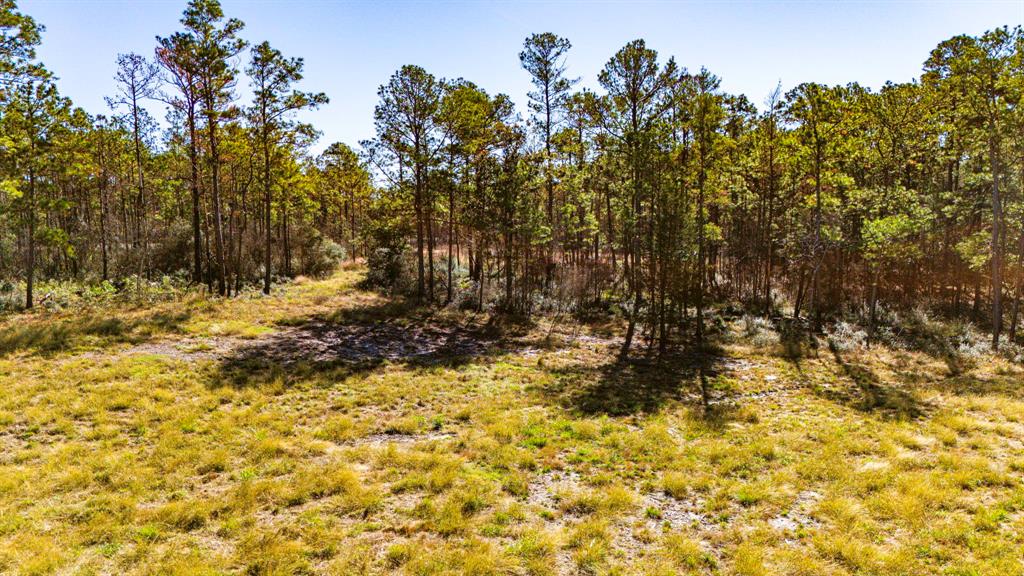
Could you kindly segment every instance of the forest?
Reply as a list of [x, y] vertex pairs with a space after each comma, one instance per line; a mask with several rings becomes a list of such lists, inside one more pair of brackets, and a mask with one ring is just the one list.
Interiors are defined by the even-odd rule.
[[[805, 82], [784, 93], [778, 87], [760, 104], [720, 91], [720, 79], [707, 69], [688, 71], [637, 39], [613, 54], [598, 77], [603, 93], [575, 89], [569, 40], [547, 32], [526, 38], [519, 60], [534, 84], [525, 119], [506, 95], [493, 94], [467, 80], [437, 78], [415, 65], [402, 66], [378, 92], [375, 138], [353, 147], [337, 142], [315, 157], [308, 152], [317, 129], [294, 121], [295, 112], [327, 103], [327, 95], [297, 90], [304, 61], [242, 38], [244, 23], [224, 16], [217, 2], [192, 2], [182, 16], [182, 30], [158, 37], [153, 55], [120, 55], [106, 114], [91, 115], [58, 94], [51, 73], [33, 58], [42, 27], [5, 2], [3, 49], [3, 234], [0, 264], [10, 307], [33, 307], [39, 282], [136, 284], [170, 278], [226, 297], [258, 284], [268, 293], [275, 279], [326, 273], [339, 258], [367, 258], [375, 282], [437, 306], [458, 305], [523, 314], [560, 310], [584, 314], [613, 308], [627, 320], [626, 355], [636, 334], [661, 350], [679, 336], [700, 335], [709, 303], [736, 302], [765, 314], [785, 313], [819, 331], [828, 319], [854, 317], [873, 330], [888, 312], [918, 306], [986, 328], [994, 346], [1017, 339], [1022, 286], [1024, 117], [1017, 104], [1024, 89], [1024, 41], [1019, 27], [948, 39], [925, 56], [921, 80], [871, 90], [854, 83], [837, 87]], [[149, 99], [167, 103], [166, 131], [142, 107]], [[254, 99], [238, 102], [238, 83], [249, 82]]]
[[593, 90], [581, 88], [570, 39], [545, 31], [525, 37], [517, 62], [533, 88], [524, 103], [463, 78], [442, 78], [409, 63], [378, 87], [372, 139], [320, 147], [318, 127], [299, 120], [330, 101], [306, 83], [303, 60], [254, 37], [215, 0], [188, 0], [177, 30], [156, 30], [151, 53], [118, 55], [105, 110], [83, 110], [58, 91], [56, 74], [36, 57], [46, 29], [11, 0], [0, 4], [0, 383], [0, 573], [496, 574], [1009, 574], [1021, 569], [1024, 344], [1024, 28], [1009, 25], [952, 37], [921, 53], [920, 77], [879, 87], [806, 82], [754, 96], [727, 93], [712, 69], [688, 69], [638, 38], [609, 56]]

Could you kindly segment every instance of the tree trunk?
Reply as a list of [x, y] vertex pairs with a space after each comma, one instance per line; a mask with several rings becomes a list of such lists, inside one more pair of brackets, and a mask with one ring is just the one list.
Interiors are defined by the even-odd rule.
[[264, 226], [265, 230], [264, 245], [264, 273], [263, 294], [270, 294], [271, 287], [272, 265], [272, 236], [271, 215], [272, 205], [270, 175], [270, 155], [269, 136], [264, 129], [262, 136], [264, 201]]
[[454, 209], [454, 184], [451, 184], [449, 191], [448, 230], [447, 231], [447, 290], [445, 305], [451, 304], [453, 294], [453, 231]]
[[134, 153], [138, 175], [137, 213], [136, 218], [137, 229], [136, 234], [140, 247], [140, 254], [138, 254], [138, 268], [136, 282], [136, 290], [139, 291], [141, 280], [146, 271], [148, 248], [149, 231], [145, 221], [146, 208], [145, 197], [145, 180], [142, 159], [142, 146], [141, 142], [139, 109], [135, 93], [133, 91], [132, 99]]
[[201, 211], [201, 200], [199, 182], [198, 147], [194, 105], [190, 99], [187, 112], [187, 119], [189, 134], [190, 186], [192, 205], [193, 264], [193, 281], [200, 284], [203, 280], [202, 256]]
[[[224, 237], [222, 221], [222, 210], [219, 183], [220, 168], [219, 163], [219, 152], [217, 136], [217, 120], [211, 112], [207, 117], [210, 150], [211, 185], [213, 208], [213, 223], [215, 240], [216, 276], [218, 294], [222, 296], [226, 295], [226, 269], [224, 249]], [[212, 111], [213, 103], [208, 101], [207, 105]]]
[[1000, 192], [1000, 180], [998, 150], [999, 143], [996, 138], [990, 136], [989, 147], [989, 154], [993, 180], [992, 187], [992, 204], [993, 218], [991, 240], [992, 244], [991, 273], [992, 299], [992, 350], [998, 350], [1002, 326], [1002, 280], [1001, 276], [1002, 268], [1002, 251], [1001, 230], [1002, 212]]
[[426, 293], [424, 267], [424, 220], [422, 195], [423, 197], [421, 168], [417, 162], [414, 172], [414, 205], [416, 221], [417, 263], [417, 295], [419, 299], [423, 299]]
[[[28, 208], [28, 226], [27, 249], [26, 272], [26, 294], [25, 307], [30, 310], [34, 304], [33, 297], [35, 265], [35, 246], [36, 212], [35, 200], [36, 192], [36, 179], [34, 166], [30, 164], [29, 171], [29, 185], [27, 202]], [[34, 163], [35, 151], [35, 143], [33, 138], [30, 148], [31, 157], [30, 162]]]

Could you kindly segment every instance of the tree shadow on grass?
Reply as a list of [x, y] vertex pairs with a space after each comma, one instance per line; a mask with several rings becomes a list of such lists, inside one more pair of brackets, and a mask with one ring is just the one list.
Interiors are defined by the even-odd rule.
[[830, 400], [866, 413], [876, 414], [886, 419], [897, 420], [909, 420], [916, 419], [926, 414], [930, 408], [928, 404], [920, 400], [908, 391], [885, 384], [878, 375], [865, 365], [848, 362], [838, 351], [834, 350], [832, 352], [837, 365], [841, 368], [842, 374], [854, 386], [842, 388], [819, 388], [815, 390], [818, 395]]
[[1002, 396], [1016, 400], [1024, 400], [1024, 389], [1022, 376], [1018, 374], [984, 375], [963, 374], [955, 376], [951, 376], [935, 381], [929, 381], [926, 385], [929, 389], [933, 389], [943, 393], [953, 395]]
[[11, 322], [0, 330], [0, 356], [24, 351], [45, 356], [73, 349], [87, 343], [105, 346], [122, 343], [139, 343], [150, 339], [154, 334], [180, 331], [181, 327], [192, 315], [188, 312], [162, 312], [136, 319], [128, 320], [110, 316], [92, 316], [58, 319], [45, 317]]
[[588, 416], [597, 415], [622, 416], [657, 413], [666, 405], [675, 402], [698, 406], [709, 419], [719, 418], [731, 411], [731, 407], [716, 397], [714, 378], [722, 372], [724, 356], [717, 347], [709, 346], [702, 349], [692, 348], [668, 351], [659, 358], [637, 358], [626, 360], [616, 359], [604, 364], [593, 366], [576, 365], [552, 370], [556, 377], [555, 383], [542, 391], [548, 398], [577, 413]]
[[382, 304], [342, 309], [330, 314], [288, 320], [280, 331], [241, 347], [222, 360], [217, 367], [219, 377], [213, 382], [238, 387], [261, 385], [278, 380], [299, 381], [317, 378], [333, 381], [355, 374], [368, 372], [387, 362], [415, 366], [454, 366], [490, 359], [506, 352], [500, 332], [488, 324], [452, 319], [401, 301], [389, 301]]

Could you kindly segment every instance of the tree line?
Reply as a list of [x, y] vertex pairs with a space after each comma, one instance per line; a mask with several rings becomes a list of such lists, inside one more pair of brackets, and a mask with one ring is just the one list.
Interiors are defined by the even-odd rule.
[[978, 36], [957, 36], [938, 45], [925, 60], [921, 77], [909, 83], [888, 83], [876, 91], [854, 83], [836, 86], [807, 82], [785, 92], [777, 86], [758, 107], [745, 96], [723, 92], [720, 79], [706, 68], [690, 71], [636, 39], [615, 53], [597, 76], [601, 91], [576, 90], [577, 80], [568, 71], [571, 41], [548, 32], [527, 37], [519, 60], [533, 82], [527, 119], [520, 118], [506, 95], [492, 95], [469, 81], [439, 79], [417, 66], [402, 66], [379, 91], [375, 138], [362, 144], [380, 184], [375, 202], [379, 222], [389, 223], [376, 242], [391, 253], [409, 237], [414, 258], [415, 294], [426, 301], [447, 305], [460, 288], [478, 308], [488, 301], [508, 311], [528, 313], [544, 306], [582, 311], [616, 307], [628, 322], [621, 354], [627, 355], [639, 333], [648, 346], [662, 350], [678, 336], [703, 340], [708, 303], [736, 301], [765, 314], [787, 314], [816, 330], [829, 318], [855, 314], [874, 330], [881, 306], [899, 309], [924, 305], [939, 313], [987, 325], [996, 348], [1005, 329], [1016, 340], [1024, 278], [1024, 113], [1019, 105], [1024, 85], [1024, 38], [1020, 28], [1001, 27]]
[[[107, 117], [89, 115], [58, 94], [51, 75], [34, 57], [42, 29], [10, 0], [1, 0], [0, 106], [0, 275], [24, 282], [30, 307], [34, 278], [131, 279], [137, 282], [177, 271], [225, 296], [257, 283], [268, 292], [275, 277], [317, 272], [327, 245], [367, 260], [371, 282], [408, 292], [429, 305], [456, 305], [518, 313], [620, 314], [626, 323], [623, 356], [640, 343], [661, 351], [677, 340], [704, 341], [712, 306], [733, 301], [759, 313], [793, 319], [816, 331], [832, 318], [855, 316], [873, 331], [886, 310], [920, 307], [990, 329], [993, 344], [1017, 339], [1024, 278], [1024, 35], [1018, 26], [950, 38], [925, 56], [921, 78], [873, 90], [855, 83], [831, 86], [810, 82], [770, 91], [761, 103], [722, 90], [720, 78], [705, 68], [689, 70], [636, 39], [613, 54], [597, 77], [599, 90], [582, 89], [570, 71], [572, 43], [550, 32], [527, 37], [518, 59], [533, 85], [525, 118], [506, 94], [492, 94], [467, 79], [442, 79], [415, 65], [402, 66], [378, 91], [374, 137], [355, 150], [339, 142], [317, 156], [308, 151], [318, 132], [295, 120], [295, 112], [325, 104], [326, 95], [296, 90], [304, 65], [264, 43], [249, 46], [240, 21], [225, 17], [216, 0], [189, 1], [178, 31], [156, 38], [153, 56], [120, 56]], [[168, 104], [167, 129], [160, 134], [142, 104], [151, 99]], [[252, 87], [252, 101], [238, 102], [237, 85], [244, 80]]]
[[[53, 74], [35, 57], [44, 27], [19, 10], [14, 0], [0, 0], [0, 261], [0, 276], [22, 282], [25, 308], [35, 304], [34, 286], [39, 277], [141, 283], [165, 274], [179, 274], [224, 296], [258, 283], [269, 293], [273, 277], [320, 272], [343, 252], [353, 258], [359, 253], [355, 234], [371, 191], [371, 181], [356, 151], [338, 142], [314, 157], [308, 150], [319, 134], [312, 126], [295, 121], [296, 112], [326, 104], [327, 96], [295, 89], [303, 74], [303, 59], [286, 57], [265, 41], [251, 46], [242, 36], [244, 23], [225, 16], [217, 0], [192, 0], [183, 12], [180, 30], [155, 38], [153, 55], [123, 54], [118, 57], [106, 114], [91, 115], [58, 93]], [[147, 103], [165, 103], [168, 115], [165, 129], [147, 112]], [[239, 102], [238, 86], [247, 81], [252, 93], [251, 102]]]

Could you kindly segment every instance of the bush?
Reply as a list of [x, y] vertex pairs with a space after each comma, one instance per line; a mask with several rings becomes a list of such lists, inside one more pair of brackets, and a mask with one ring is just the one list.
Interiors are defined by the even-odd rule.
[[864, 347], [868, 339], [867, 333], [852, 324], [843, 321], [839, 321], [826, 331], [826, 335], [829, 348], [834, 352], [846, 352]]
[[404, 228], [397, 223], [384, 221], [372, 225], [364, 231], [364, 241], [368, 248], [367, 255], [367, 273], [363, 283], [364, 288], [381, 290], [391, 293], [409, 293], [415, 285], [415, 276], [412, 258], [407, 242]]
[[779, 343], [779, 337], [771, 321], [765, 317], [746, 314], [742, 317], [743, 327], [743, 336], [753, 345], [759, 347], [768, 347]]
[[[453, 262], [452, 286], [452, 298], [450, 305], [461, 310], [476, 310], [478, 306], [480, 284], [476, 281], [471, 279], [469, 275], [469, 270], [464, 264], [461, 266]], [[447, 270], [447, 263], [446, 259], [442, 259], [443, 272], [445, 273], [445, 277], [440, 285], [444, 285], [447, 280], [446, 274]]]
[[384, 195], [373, 202], [369, 210], [369, 217], [360, 234], [361, 245], [365, 247], [367, 258], [367, 274], [362, 284], [362, 288], [381, 290], [391, 293], [410, 293], [415, 286], [415, 273], [408, 246], [407, 239], [412, 231], [408, 216], [390, 195]]
[[[114, 303], [125, 303], [140, 304], [176, 300], [186, 295], [190, 290], [187, 272], [180, 271], [173, 274], [166, 274], [152, 280], [142, 279], [135, 275], [120, 279], [90, 283], [73, 280], [42, 280], [37, 282], [34, 289], [36, 307], [50, 311], [70, 310]], [[23, 310], [26, 287], [24, 282], [5, 280], [0, 283], [0, 311], [14, 311]]]
[[1024, 347], [1021, 346], [1013, 342], [1006, 342], [1000, 345], [999, 352], [1003, 357], [1012, 362], [1019, 363], [1024, 363]]
[[975, 358], [988, 349], [974, 332], [969, 324], [959, 321], [949, 322], [933, 319], [924, 309], [915, 309], [897, 316], [894, 331], [898, 340], [904, 347], [921, 351], [944, 360], [952, 375], [959, 375], [973, 367]]
[[407, 255], [404, 247], [397, 249], [390, 247], [377, 247], [370, 250], [367, 260], [368, 269], [364, 282], [365, 287], [393, 292], [405, 292], [403, 278], [410, 275], [405, 272]]
[[301, 246], [301, 274], [313, 277], [322, 277], [331, 273], [346, 259], [347, 255], [344, 248], [329, 238], [324, 237], [319, 231], [314, 229], [304, 237]]
[[[151, 269], [162, 270], [174, 270], [192, 261], [192, 234], [191, 223], [184, 221], [179, 221], [169, 225], [159, 236], [150, 239], [151, 250], [148, 264]], [[113, 250], [110, 256], [111, 272], [114, 276], [124, 272], [138, 272], [138, 263], [126, 261], [123, 256], [119, 258]]]

